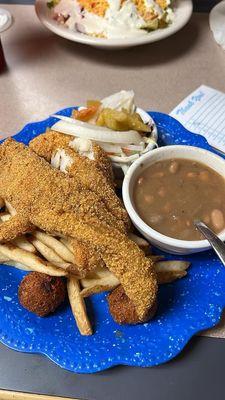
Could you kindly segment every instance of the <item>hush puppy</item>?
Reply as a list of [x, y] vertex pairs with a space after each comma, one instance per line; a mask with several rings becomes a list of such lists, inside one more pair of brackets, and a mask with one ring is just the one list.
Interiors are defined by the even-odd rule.
[[58, 277], [53, 277], [42, 273], [32, 272], [24, 277], [19, 287], [18, 292], [19, 301], [23, 307], [41, 317], [47, 316], [49, 314], [55, 311], [64, 301], [66, 297], [66, 285], [63, 279]]

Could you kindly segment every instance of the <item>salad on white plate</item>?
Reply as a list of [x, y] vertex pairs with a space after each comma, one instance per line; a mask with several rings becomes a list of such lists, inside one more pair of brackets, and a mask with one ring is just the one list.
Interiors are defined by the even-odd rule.
[[[51, 127], [52, 130], [75, 137], [70, 143], [70, 147], [91, 159], [93, 158], [92, 142], [95, 142], [106, 152], [115, 167], [121, 167], [125, 174], [130, 165], [143, 154], [157, 147], [157, 141], [158, 137], [156, 125], [150, 115], [135, 105], [133, 90], [127, 91], [123, 90], [101, 100], [88, 101], [86, 107], [81, 107], [73, 111], [72, 116], [68, 117], [56, 114], [52, 116], [60, 120]], [[70, 165], [70, 158], [60, 150], [52, 157], [52, 165], [60, 169], [65, 172], [66, 168]]]
[[122, 38], [126, 38], [139, 35], [144, 35], [151, 31], [164, 28], [170, 25], [174, 19], [174, 13], [171, 4], [171, 0], [49, 0], [47, 3], [48, 7], [53, 10], [53, 17], [58, 23], [63, 25], [71, 30], [80, 32], [87, 35], [109, 39]]

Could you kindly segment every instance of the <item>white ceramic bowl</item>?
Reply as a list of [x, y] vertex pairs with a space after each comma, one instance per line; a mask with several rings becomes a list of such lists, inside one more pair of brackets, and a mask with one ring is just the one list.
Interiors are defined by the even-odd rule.
[[[179, 146], [166, 146], [153, 150], [139, 158], [139, 159], [132, 164], [124, 178], [123, 187], [123, 201], [131, 219], [136, 228], [155, 246], [163, 250], [173, 254], [189, 254], [207, 250], [210, 248], [209, 244], [206, 240], [190, 241], [180, 240], [168, 237], [156, 231], [149, 226], [141, 219], [136, 210], [133, 201], [133, 196], [134, 186], [137, 178], [143, 169], [153, 164], [158, 161], [177, 158], [188, 159], [200, 162], [211, 168], [225, 178], [225, 160], [221, 157], [209, 151], [195, 147], [194, 146]], [[225, 230], [223, 230], [219, 236], [225, 242]]]
[[172, 35], [184, 27], [184, 26], [189, 20], [192, 14], [193, 9], [192, 0], [176, 0], [174, 4], [175, 10], [175, 20], [169, 27], [151, 32], [147, 35], [143, 34], [141, 36], [123, 39], [124, 38], [116, 39], [108, 39], [92, 37], [76, 31], [71, 30], [53, 20], [51, 13], [46, 4], [48, 0], [36, 0], [35, 5], [36, 14], [43, 25], [56, 34], [69, 40], [105, 49], [121, 49], [144, 44], [158, 41]]

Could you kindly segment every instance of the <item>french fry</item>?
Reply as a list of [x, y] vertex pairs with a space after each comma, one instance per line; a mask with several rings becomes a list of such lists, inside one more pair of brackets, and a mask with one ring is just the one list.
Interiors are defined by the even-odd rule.
[[155, 263], [164, 259], [164, 257], [159, 255], [148, 255], [150, 256], [145, 256]]
[[81, 334], [86, 336], [91, 335], [93, 334], [90, 322], [87, 315], [86, 306], [83, 297], [81, 296], [79, 283], [75, 277], [69, 276], [68, 280], [67, 281], [67, 287], [69, 300], [73, 314], [77, 324], [77, 326]]
[[190, 264], [190, 262], [183, 261], [179, 260], [173, 260], [169, 261], [160, 261], [155, 263], [155, 268], [156, 272], [181, 272], [185, 271], [189, 268]]
[[101, 293], [107, 291], [112, 290], [120, 284], [119, 280], [106, 268], [97, 268], [95, 271], [88, 275], [88, 277], [86, 278], [81, 279], [81, 284], [83, 288], [81, 292], [81, 294], [84, 298], [90, 296], [94, 294]]
[[10, 261], [6, 261], [2, 264], [9, 266], [14, 267], [20, 270], [26, 271], [30, 272], [28, 271], [32, 271], [33, 270], [23, 264], [20, 263], [15, 261], [9, 260]]
[[0, 263], [4, 263], [10, 260], [2, 254], [0, 254]]
[[[118, 286], [120, 282], [107, 268], [97, 268], [95, 271], [88, 275], [89, 276], [80, 280], [80, 281], [83, 288], [80, 294], [84, 297], [87, 297], [93, 294], [100, 293], [106, 291], [111, 290]], [[176, 261], [159, 261], [154, 264], [157, 275], [157, 280], [159, 284], [170, 283], [187, 275], [186, 271], [190, 265], [190, 262]], [[155, 260], [161, 259], [161, 256], [155, 256]], [[149, 256], [152, 258], [153, 256]]]
[[110, 277], [109, 277], [96, 280], [92, 280], [95, 282], [90, 282], [90, 286], [87, 285], [87, 281], [86, 283], [86, 287], [81, 291], [81, 295], [84, 297], [86, 297], [90, 296], [94, 294], [101, 293], [103, 292], [112, 290], [117, 287], [120, 283], [118, 279], [117, 279], [112, 273]]
[[[119, 282], [116, 277], [112, 276], [113, 277], [102, 279], [91, 279], [90, 282], [83, 282], [85, 286], [82, 290], [81, 294], [84, 298], [99, 293], [112, 290], [118, 286]], [[157, 278], [158, 284], [163, 284], [170, 283], [178, 279], [180, 279], [186, 276], [188, 272], [184, 271], [176, 272], [172, 272], [166, 271], [168, 272], [161, 272], [157, 273]], [[81, 282], [81, 284], [83, 280], [82, 278]]]
[[89, 272], [89, 273], [85, 278], [89, 279], [87, 280], [95, 279], [104, 278], [108, 276], [111, 276], [112, 274], [108, 269], [107, 267], [103, 267], [97, 266], [93, 271]]
[[97, 285], [83, 289], [81, 292], [81, 296], [84, 298], [91, 296], [91, 295], [103, 293], [107, 291], [110, 291], [114, 289], [119, 285], [111, 285], [113, 286], [108, 285], [104, 285], [98, 284], [100, 285]]
[[151, 253], [151, 247], [149, 243], [146, 239], [142, 238], [131, 232], [129, 233], [128, 234], [129, 238], [133, 241], [143, 250], [146, 255]]
[[88, 278], [81, 279], [81, 284], [83, 288], [84, 289], [80, 292], [83, 297], [87, 297], [93, 294], [99, 293], [111, 290], [118, 286], [120, 283], [118, 279], [106, 268], [98, 268], [91, 274], [89, 274]]
[[16, 211], [12, 205], [7, 201], [5, 201], [5, 205], [11, 216], [15, 216], [16, 215]]
[[11, 215], [7, 212], [4, 212], [0, 213], [0, 220], [3, 222], [8, 221], [11, 217]]
[[74, 258], [73, 253], [69, 250], [67, 246], [60, 241], [55, 238], [44, 232], [39, 231], [35, 231], [33, 234], [34, 237], [53, 250], [64, 260], [70, 263], [74, 263]]
[[173, 272], [175, 271], [166, 271], [164, 272], [158, 272], [157, 275], [157, 280], [158, 284], [163, 284], [170, 283], [178, 279], [180, 279], [186, 276], [187, 274], [187, 272], [185, 271]]
[[10, 243], [6, 244], [0, 244], [0, 254], [1, 254], [10, 260], [23, 264], [31, 270], [34, 271], [47, 274], [53, 276], [67, 276], [67, 272], [62, 269], [57, 268], [39, 257], [36, 255], [25, 250], [21, 249]]
[[190, 263], [185, 261], [179, 261], [173, 260], [175, 261], [160, 261], [155, 263], [155, 268], [157, 275], [157, 280], [159, 284], [171, 283], [172, 282], [178, 279], [185, 277], [187, 274], [186, 270], [187, 270], [190, 265]]
[[34, 253], [36, 252], [36, 250], [32, 243], [31, 243], [23, 236], [22, 236], [13, 240], [12, 243], [14, 244], [21, 249], [25, 250], [29, 252]]
[[71, 264], [66, 262], [60, 257], [58, 255], [55, 251], [50, 248], [37, 239], [32, 237], [31, 237], [30, 241], [44, 258], [49, 262], [58, 268], [60, 268], [68, 272], [72, 272], [77, 273], [77, 269]]
[[111, 273], [102, 278], [96, 279], [89, 279], [85, 278], [81, 279], [81, 283], [83, 288], [88, 288], [96, 286], [116, 286], [120, 283], [118, 279]]
[[59, 256], [50, 248], [44, 244], [44, 243], [32, 236], [31, 235], [30, 241], [33, 245], [46, 260], [53, 263], [57, 265], [61, 263], [63, 264], [65, 263], [63, 259]]
[[69, 238], [62, 238], [64, 237], [60, 238], [60, 242], [62, 243], [73, 253], [74, 250], [73, 249], [72, 243], [71, 243]]

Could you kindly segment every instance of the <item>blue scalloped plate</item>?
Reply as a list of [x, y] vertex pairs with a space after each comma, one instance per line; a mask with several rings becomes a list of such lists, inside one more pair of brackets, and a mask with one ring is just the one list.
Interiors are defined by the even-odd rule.
[[[56, 314], [46, 318], [39, 318], [23, 309], [18, 302], [17, 291], [18, 286], [25, 273], [6, 266], [0, 266], [1, 279], [0, 284], [0, 341], [11, 348], [19, 351], [44, 354], [60, 366], [71, 371], [81, 373], [92, 373], [103, 370], [119, 364], [125, 365], [147, 367], [154, 366], [168, 361], [177, 356], [193, 335], [200, 331], [213, 326], [219, 321], [221, 313], [225, 305], [225, 269], [211, 251], [199, 254], [180, 258], [190, 260], [192, 264], [187, 277], [174, 283], [161, 286], [159, 294], [159, 308], [156, 318], [151, 322], [136, 326], [119, 326], [111, 318], [107, 305], [105, 294], [92, 296], [88, 303], [89, 314], [93, 321], [95, 333], [90, 337], [83, 337], [79, 334], [69, 307], [60, 308]], [[158, 127], [161, 145], [182, 144], [211, 149], [204, 137], [190, 133], [186, 130], [174, 119], [166, 115], [158, 113], [150, 113]], [[29, 124], [14, 137], [19, 141], [26, 143], [52, 125], [57, 119], [50, 118], [44, 121]], [[64, 115], [70, 115], [71, 108], [58, 112]], [[166, 255], [169, 259], [174, 257]]]

